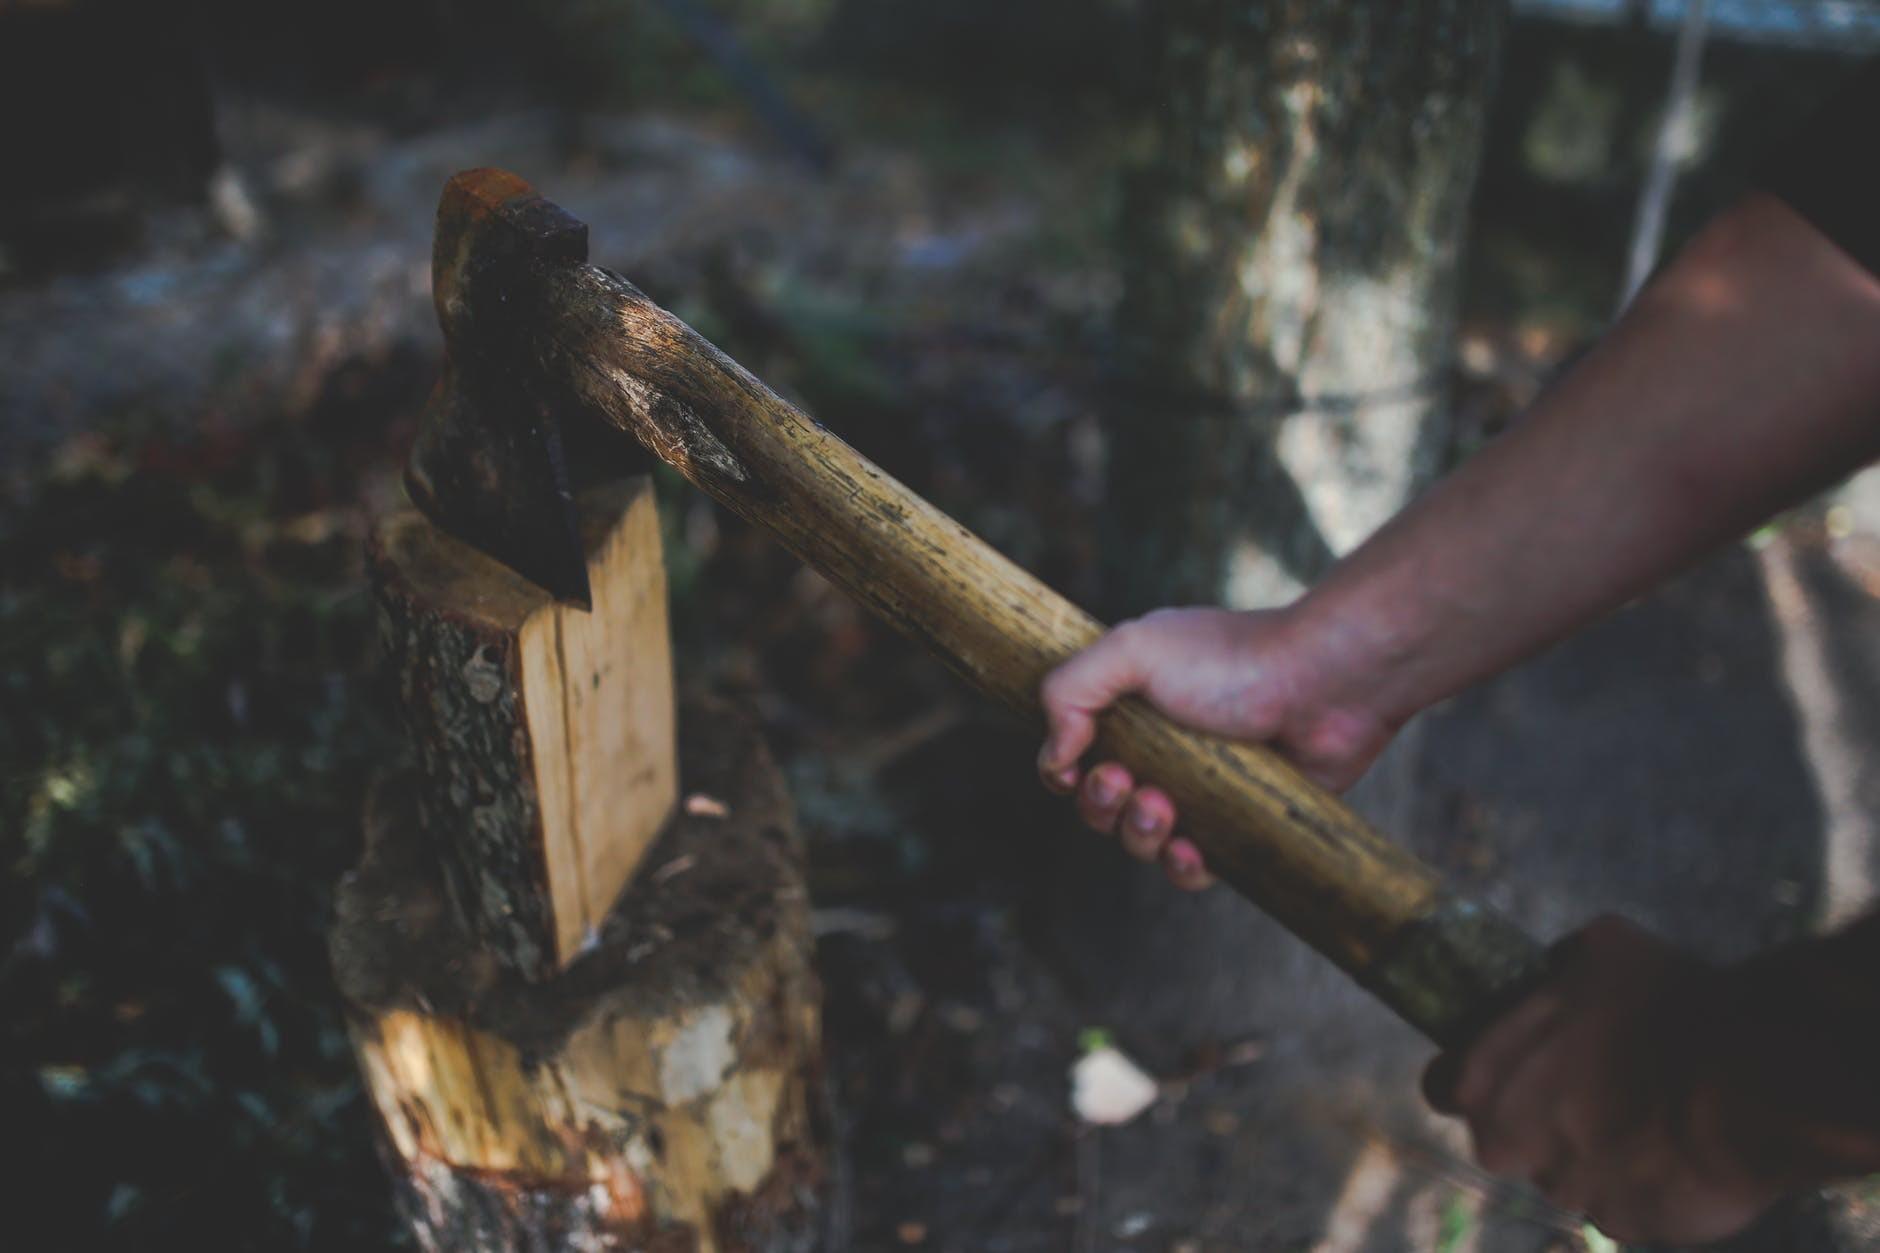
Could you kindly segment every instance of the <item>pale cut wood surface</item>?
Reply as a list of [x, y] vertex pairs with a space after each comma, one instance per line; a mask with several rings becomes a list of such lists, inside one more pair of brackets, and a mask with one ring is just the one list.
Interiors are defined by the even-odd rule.
[[659, 529], [650, 481], [640, 478], [585, 493], [579, 502], [594, 612], [556, 603], [546, 592], [438, 528], [413, 509], [390, 514], [375, 528], [370, 563], [386, 653], [398, 682], [400, 708], [420, 766], [422, 818], [459, 906], [506, 962], [537, 978], [564, 967], [590, 942], [677, 800], [672, 668]]
[[520, 630], [523, 688], [548, 854], [547, 875], [555, 908], [557, 959], [563, 966], [598, 929], [675, 803], [674, 698], [666, 584], [656, 503], [649, 482], [640, 478], [628, 493], [624, 513], [616, 511], [619, 493], [591, 497], [581, 513], [593, 601], [591, 611], [553, 602], [532, 611]]

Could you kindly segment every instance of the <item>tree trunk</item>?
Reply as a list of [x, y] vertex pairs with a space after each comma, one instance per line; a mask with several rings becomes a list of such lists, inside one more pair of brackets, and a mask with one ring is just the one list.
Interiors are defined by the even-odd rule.
[[687, 788], [720, 802], [675, 818], [586, 955], [555, 979], [534, 982], [493, 960], [447, 905], [442, 878], [419, 832], [416, 780], [405, 775], [380, 785], [368, 810], [366, 858], [341, 886], [329, 945], [355, 1048], [378, 1117], [401, 1208], [425, 1250], [785, 1251], [815, 1248], [824, 1142], [820, 1112], [818, 997], [800, 849], [782, 779], [749, 724], [720, 710], [688, 708], [681, 748]]
[[[1110, 492], [1104, 521], [1105, 609], [1113, 620], [1169, 603], [1267, 606], [1288, 600], [1393, 513], [1438, 470], [1448, 441], [1444, 394], [1459, 296], [1459, 257], [1504, 18], [1501, 0], [1414, 0], [1401, 4], [1176, 0], [1154, 7], [1150, 143], [1125, 197], [1120, 404], [1110, 417]], [[1173, 1063], [1189, 1045], [1271, 1029], [1277, 1014], [1302, 1041], [1339, 1020], [1372, 1023], [1375, 1013], [1269, 921], [1219, 892], [1187, 899], [1151, 872], [1077, 848], [1052, 891], [1053, 929], [1096, 1014], [1124, 1029], [1150, 1059]], [[1386, 834], [1405, 832], [1413, 799], [1414, 741], [1403, 736], [1351, 798]]]
[[1112, 420], [1108, 609], [1133, 614], [1165, 603], [1202, 602], [1251, 607], [1288, 599], [1400, 507], [1437, 467], [1448, 439], [1443, 401], [1458, 295], [1458, 263], [1503, 17], [1501, 0], [1415, 0], [1399, 4], [1174, 0], [1157, 7], [1154, 149], [1134, 178], [1126, 207], [1122, 342], [1127, 404]]

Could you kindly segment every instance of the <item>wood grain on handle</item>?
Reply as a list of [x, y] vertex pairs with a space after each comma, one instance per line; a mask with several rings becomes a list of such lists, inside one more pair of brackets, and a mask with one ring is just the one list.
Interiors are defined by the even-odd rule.
[[[799, 557], [931, 649], [976, 688], [1030, 719], [1041, 719], [1038, 686], [1052, 668], [1100, 636], [1100, 624], [815, 423], [617, 275], [589, 265], [541, 269], [538, 315], [521, 323], [542, 328], [531, 350], [550, 375], [730, 509], [775, 533]], [[1269, 751], [1188, 732], [1138, 700], [1128, 699], [1101, 718], [1101, 751], [1167, 790], [1180, 809], [1182, 822], [1218, 875], [1361, 980], [1413, 1024], [1441, 1041], [1465, 1034], [1488, 1005], [1534, 976], [1538, 947], [1493, 915], [1445, 893], [1435, 873]]]

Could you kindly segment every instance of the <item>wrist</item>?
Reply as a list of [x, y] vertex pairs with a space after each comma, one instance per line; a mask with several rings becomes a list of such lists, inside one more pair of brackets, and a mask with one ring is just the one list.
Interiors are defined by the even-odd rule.
[[1433, 634], [1427, 627], [1428, 616], [1415, 598], [1391, 595], [1376, 586], [1355, 580], [1348, 585], [1336, 572], [1285, 610], [1289, 632], [1315, 688], [1311, 694], [1319, 706], [1369, 718], [1393, 731], [1446, 693], [1429, 690]]

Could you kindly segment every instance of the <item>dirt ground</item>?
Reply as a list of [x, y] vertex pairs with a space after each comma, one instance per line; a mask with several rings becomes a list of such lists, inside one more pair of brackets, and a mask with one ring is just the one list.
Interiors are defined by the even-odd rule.
[[[811, 843], [831, 1072], [843, 1147], [834, 1248], [964, 1250], [1321, 1250], [1325, 1253], [1504, 1253], [1600, 1247], [1572, 1219], [1471, 1169], [1456, 1130], [1421, 1110], [1414, 1083], [1429, 1050], [1312, 955], [1223, 891], [1185, 899], [1076, 831], [1030, 776], [1031, 741], [976, 707], [940, 672], [747, 530], [692, 497], [672, 492], [668, 509], [682, 680], [741, 699], [761, 715], [790, 774]], [[405, 138], [255, 109], [232, 131], [232, 151], [265, 211], [262, 233], [241, 244], [181, 215], [126, 265], [0, 293], [0, 455], [18, 507], [30, 510], [48, 469], [83, 458], [95, 431], [135, 430], [149, 448], [239, 429], [261, 412], [326, 423], [363, 449], [358, 500], [326, 503], [341, 546], [396, 492], [394, 449], [435, 358], [427, 280], [430, 214], [447, 174], [474, 163], [513, 167], [591, 225], [595, 258], [626, 273], [869, 453], [1056, 584], [1088, 594], [1088, 523], [1099, 478], [1102, 323], [1116, 284], [1094, 253], [1076, 155], [1017, 149], [949, 168], [887, 145], [851, 153], [835, 177], [820, 179], [710, 123], [653, 118], [590, 124], [572, 138], [549, 116], [509, 116]], [[1501, 679], [1430, 713], [1368, 794], [1379, 820], [1461, 883], [1546, 937], [1613, 909], [1724, 960], [1855, 910], [1880, 878], [1880, 509], [1857, 484]], [[1159, 1102], [1131, 1126], [1097, 1130], [1071, 1115], [1066, 1076], [1092, 1029], [1102, 1029], [1164, 1081]], [[1869, 1187], [1804, 1205], [1736, 1248], [1880, 1249], [1880, 1194]], [[357, 1110], [332, 1124], [336, 1151], [370, 1159]], [[1120, 909], [1158, 922], [1126, 932], [1110, 925]], [[360, 1226], [387, 1221], [374, 1200]]]

